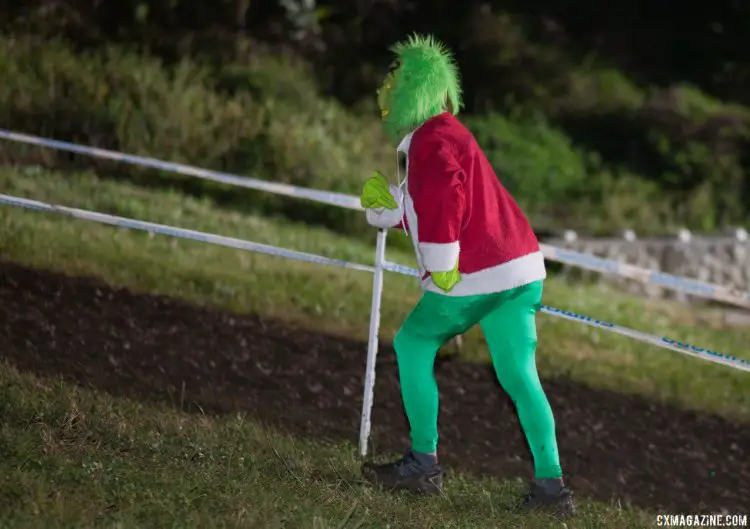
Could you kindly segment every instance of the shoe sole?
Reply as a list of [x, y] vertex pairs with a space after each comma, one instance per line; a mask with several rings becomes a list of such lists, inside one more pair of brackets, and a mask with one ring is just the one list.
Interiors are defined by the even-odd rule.
[[403, 490], [417, 495], [430, 496], [439, 495], [443, 494], [442, 477], [440, 474], [421, 476], [411, 479], [402, 481], [401, 483], [391, 485], [383, 483], [377, 479], [377, 476], [373, 470], [364, 468], [362, 473], [365, 479], [372, 484], [389, 491], [396, 491]]

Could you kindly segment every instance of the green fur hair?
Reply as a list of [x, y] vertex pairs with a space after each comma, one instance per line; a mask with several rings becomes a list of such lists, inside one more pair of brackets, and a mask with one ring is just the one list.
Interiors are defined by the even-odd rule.
[[397, 59], [397, 67], [392, 89], [388, 97], [388, 115], [384, 117], [384, 126], [388, 135], [398, 141], [404, 135], [418, 127], [432, 117], [448, 110], [457, 115], [462, 105], [462, 93], [458, 68], [451, 52], [433, 36], [415, 35], [395, 45], [392, 49]]

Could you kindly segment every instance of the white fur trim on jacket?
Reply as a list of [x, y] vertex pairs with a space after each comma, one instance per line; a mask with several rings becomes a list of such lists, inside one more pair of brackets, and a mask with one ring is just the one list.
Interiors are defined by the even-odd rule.
[[445, 244], [420, 242], [419, 249], [422, 255], [422, 261], [426, 270], [430, 272], [448, 272], [453, 270], [458, 260], [460, 248], [459, 241]]
[[469, 274], [462, 274], [458, 283], [447, 293], [435, 285], [430, 275], [422, 281], [422, 289], [449, 296], [467, 296], [494, 293], [510, 290], [546, 278], [546, 271], [543, 253], [538, 251], [481, 271]]

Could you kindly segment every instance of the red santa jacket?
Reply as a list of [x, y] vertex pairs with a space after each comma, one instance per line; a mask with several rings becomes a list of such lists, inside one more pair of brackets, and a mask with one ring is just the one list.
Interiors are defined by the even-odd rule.
[[451, 271], [458, 258], [461, 281], [446, 295], [463, 296], [506, 291], [547, 277], [544, 258], [537, 239], [527, 219], [517, 204], [500, 182], [472, 134], [451, 113], [447, 112], [432, 118], [404, 138], [397, 150], [406, 154], [406, 179], [397, 187], [391, 185], [391, 192], [400, 204], [399, 210], [367, 210], [369, 224], [383, 228], [401, 227], [408, 231], [414, 244], [423, 289], [446, 294], [431, 281], [430, 272]]

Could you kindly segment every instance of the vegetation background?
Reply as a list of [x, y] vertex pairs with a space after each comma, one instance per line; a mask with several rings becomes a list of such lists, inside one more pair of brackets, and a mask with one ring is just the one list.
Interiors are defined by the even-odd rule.
[[[100, 0], [33, 0], [0, 4], [0, 123], [10, 129], [312, 187], [356, 193], [371, 170], [393, 171], [392, 147], [382, 137], [372, 96], [390, 60], [388, 46], [414, 31], [434, 33], [456, 52], [466, 90], [465, 121], [476, 134], [501, 177], [527, 209], [537, 230], [565, 227], [596, 235], [630, 227], [641, 233], [662, 233], [681, 227], [705, 232], [747, 222], [750, 193], [747, 176], [750, 87], [750, 5], [734, 0], [697, 4], [690, 9], [676, 2], [517, 1], [369, 0]], [[343, 212], [309, 203], [292, 205], [271, 195], [227, 189], [191, 179], [177, 182], [184, 190], [228, 206], [320, 224], [351, 234], [360, 233], [364, 226]], [[0, 145], [0, 163], [53, 165], [58, 168], [77, 163], [70, 155]], [[175, 185], [175, 177], [97, 161], [97, 172], [154, 186]]]

